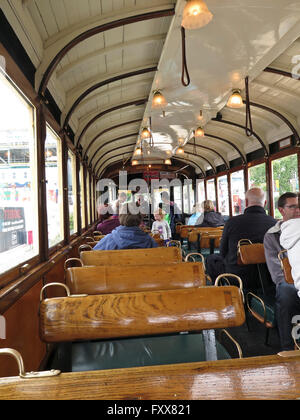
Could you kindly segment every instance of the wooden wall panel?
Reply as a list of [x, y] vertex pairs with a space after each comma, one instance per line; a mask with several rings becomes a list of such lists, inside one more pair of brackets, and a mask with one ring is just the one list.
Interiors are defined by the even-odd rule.
[[[24, 362], [26, 371], [34, 371], [38, 370], [40, 364], [46, 353], [46, 346], [41, 341], [39, 337], [38, 321], [39, 295], [42, 285], [42, 280], [33, 287], [19, 300], [7, 310], [4, 314], [6, 321], [6, 340], [0, 340], [0, 348], [13, 348], [19, 351], [22, 355]], [[15, 360], [9, 356], [0, 356], [0, 377], [13, 376], [18, 375], [18, 369]]]

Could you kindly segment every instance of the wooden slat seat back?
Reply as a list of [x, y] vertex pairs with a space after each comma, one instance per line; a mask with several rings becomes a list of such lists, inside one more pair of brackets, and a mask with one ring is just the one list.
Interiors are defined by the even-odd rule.
[[80, 257], [83, 265], [93, 265], [97, 266], [102, 265], [139, 265], [146, 264], [150, 265], [155, 264], [163, 264], [169, 262], [182, 262], [182, 257], [181, 250], [176, 247], [158, 247], [160, 248], [135, 249], [100, 251], [91, 251], [81, 252]]
[[203, 234], [211, 234], [222, 235], [223, 230], [224, 226], [216, 227], [200, 227], [184, 225], [180, 227], [180, 238], [183, 239], [189, 239], [187, 240], [192, 241], [189, 237], [190, 235], [197, 235], [198, 233]]
[[254, 264], [262, 264], [266, 263], [266, 260], [264, 250], [264, 245], [261, 243], [245, 243], [241, 242], [238, 246], [238, 252], [240, 259], [240, 263], [245, 265]]
[[177, 288], [198, 287], [205, 285], [205, 275], [203, 263], [183, 263], [156, 265], [126, 266], [100, 266], [96, 267], [92, 266], [77, 267], [69, 268], [66, 272], [66, 283], [72, 294], [80, 294], [84, 293], [90, 295], [108, 293], [118, 293], [144, 290], [175, 289]]
[[203, 231], [203, 233], [199, 232], [199, 231], [195, 229], [190, 232], [189, 231], [188, 240], [190, 242], [196, 242], [199, 238], [199, 234], [200, 236], [200, 247], [201, 249], [206, 248], [210, 249], [211, 245], [211, 241], [214, 240], [214, 248], [218, 248], [220, 245], [221, 240], [222, 236], [222, 231], [211, 231], [209, 232]]
[[165, 334], [183, 331], [197, 331], [205, 329], [224, 328], [242, 325], [245, 320], [244, 308], [240, 290], [232, 285], [223, 287], [208, 287], [155, 291], [124, 293], [103, 295], [54, 298], [41, 301], [40, 306], [40, 337], [46, 343], [131, 337], [160, 334]]

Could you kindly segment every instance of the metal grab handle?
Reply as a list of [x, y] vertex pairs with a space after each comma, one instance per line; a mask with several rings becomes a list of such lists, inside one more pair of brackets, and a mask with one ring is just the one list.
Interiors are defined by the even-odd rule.
[[51, 377], [60, 375], [61, 371], [59, 370], [54, 370], [38, 372], [32, 372], [26, 373], [25, 371], [23, 359], [20, 353], [16, 350], [9, 348], [3, 348], [5, 349], [0, 349], [0, 355], [9, 355], [14, 357], [17, 362], [19, 370], [19, 377], [22, 379], [30, 379], [47, 377]]
[[67, 285], [64, 285], [66, 284], [55, 282], [57, 283], [52, 283], [46, 284], [46, 285], [42, 287], [40, 294], [40, 303], [43, 299], [43, 293], [45, 289], [51, 286], [60, 286], [65, 288], [68, 298], [71, 295], [70, 290]]

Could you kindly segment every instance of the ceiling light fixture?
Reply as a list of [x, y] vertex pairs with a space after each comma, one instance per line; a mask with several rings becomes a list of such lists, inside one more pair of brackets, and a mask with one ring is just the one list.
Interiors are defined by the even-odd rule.
[[187, 4], [185, 5], [183, 13], [182, 26], [186, 29], [197, 29], [205, 26], [213, 19], [213, 14], [209, 10], [206, 4], [203, 0], [187, 0]]
[[141, 137], [142, 139], [146, 139], [151, 137], [151, 134], [148, 128], [146, 127], [144, 127], [141, 132]]
[[176, 152], [176, 154], [182, 155], [183, 153], [184, 155], [184, 149], [181, 147], [179, 147]]
[[137, 148], [134, 153], [134, 156], [141, 156], [142, 154], [142, 149], [141, 148]]
[[172, 163], [170, 159], [166, 159], [164, 162], [165, 165], [172, 165]]
[[241, 94], [241, 90], [239, 89], [234, 89], [232, 92], [232, 93], [228, 100], [227, 105], [228, 107], [233, 108], [241, 108], [243, 105], [243, 100]]
[[139, 164], [140, 163], [136, 160], [132, 160], [132, 166], [135, 166]]
[[205, 134], [203, 129], [200, 127], [198, 127], [195, 131], [195, 136], [198, 137], [204, 137]]
[[163, 107], [167, 106], [167, 102], [165, 98], [159, 90], [155, 90], [153, 95], [152, 106], [153, 108], [157, 108], [159, 109]]

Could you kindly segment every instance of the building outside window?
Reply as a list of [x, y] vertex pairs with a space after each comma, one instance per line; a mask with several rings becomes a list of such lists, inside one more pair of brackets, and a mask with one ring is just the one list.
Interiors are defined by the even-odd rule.
[[62, 182], [61, 147], [61, 142], [59, 137], [47, 125], [45, 147], [45, 169], [46, 175], [47, 207], [48, 229], [48, 239], [49, 247], [56, 245], [64, 239], [63, 218]]
[[6, 75], [0, 72], [0, 94], [1, 98], [0, 105], [0, 224], [0, 274], [31, 259], [39, 253], [38, 228], [38, 217], [36, 171], [35, 109], [9, 79]]

